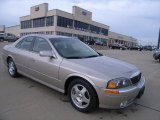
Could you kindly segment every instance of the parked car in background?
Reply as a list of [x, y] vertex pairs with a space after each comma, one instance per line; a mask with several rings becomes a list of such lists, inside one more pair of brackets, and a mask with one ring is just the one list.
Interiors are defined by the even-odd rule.
[[3, 42], [4, 40], [4, 33], [0, 33], [0, 42]]
[[143, 49], [143, 47], [139, 45], [134, 46], [130, 47], [130, 50], [137, 50], [142, 51]]
[[96, 42], [92, 39], [87, 41], [86, 40], [86, 44], [90, 45], [94, 45], [95, 43]]
[[107, 44], [107, 42], [100, 40], [95, 40], [95, 45], [106, 46]]
[[114, 44], [110, 44], [109, 47], [109, 48], [113, 49], [117, 49], [126, 50], [127, 49], [124, 45], [116, 43], [112, 43]]
[[143, 94], [145, 87], [145, 79], [143, 75], [139, 69], [135, 66], [131, 64], [121, 61], [117, 59], [111, 58], [98, 53], [87, 45], [79, 40], [79, 39], [68, 37], [52, 35], [36, 35], [33, 34], [22, 37], [14, 43], [9, 45], [6, 45], [3, 49], [2, 57], [5, 64], [8, 68], [8, 72], [11, 77], [17, 77], [18, 73], [22, 74], [54, 89], [67, 95], [71, 103], [74, 108], [81, 112], [90, 112], [94, 110], [99, 107], [108, 108], [122, 108], [126, 107], [130, 105], [134, 102], [136, 98], [140, 98]]
[[103, 42], [99, 40], [95, 40], [95, 45], [98, 45], [103, 46]]
[[152, 46], [152, 50], [156, 50], [157, 48], [157, 46]]
[[157, 49], [153, 55], [153, 57], [155, 60], [159, 60], [160, 63], [160, 49]]
[[146, 46], [144, 46], [143, 49], [146, 50], [152, 51], [152, 49], [153, 51], [152, 46], [148, 45]]
[[122, 46], [126, 47], [126, 49], [130, 49], [130, 47], [126, 45], [122, 44]]
[[14, 42], [18, 39], [18, 37], [10, 33], [0, 33], [0, 41], [3, 42], [3, 41]]

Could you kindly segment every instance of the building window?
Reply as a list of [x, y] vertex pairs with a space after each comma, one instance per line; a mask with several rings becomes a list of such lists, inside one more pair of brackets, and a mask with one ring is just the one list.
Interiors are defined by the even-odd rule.
[[33, 27], [44, 27], [45, 25], [45, 18], [40, 18], [36, 19], [33, 19]]
[[31, 28], [32, 26], [32, 21], [31, 20], [27, 20], [25, 21], [21, 21], [21, 29]]
[[63, 18], [65, 17], [58, 16], [57, 26], [71, 28], [73, 28], [73, 20], [68, 18]]
[[90, 25], [90, 31], [93, 33], [99, 34], [100, 32], [100, 28], [96, 26], [92, 25]]
[[53, 26], [54, 24], [54, 16], [48, 16], [50, 17], [46, 17], [46, 26]]
[[46, 34], [49, 35], [53, 35], [54, 33], [54, 31], [46, 31]]
[[101, 33], [104, 35], [108, 36], [108, 29], [106, 29], [102, 28]]
[[84, 31], [88, 31], [89, 27], [89, 24], [78, 21], [76, 21], [75, 19], [74, 24], [75, 29]]
[[71, 33], [61, 32], [57, 31], [56, 34], [59, 35], [63, 36], [67, 36], [71, 37], [73, 35]]

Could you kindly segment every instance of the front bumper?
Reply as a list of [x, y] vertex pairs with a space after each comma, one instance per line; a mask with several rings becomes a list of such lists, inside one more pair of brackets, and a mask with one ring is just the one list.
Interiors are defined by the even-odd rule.
[[145, 79], [143, 75], [141, 79], [136, 85], [134, 85], [126, 88], [120, 89], [119, 90], [119, 94], [108, 94], [106, 93], [104, 88], [100, 88], [98, 89], [99, 105], [102, 108], [104, 108], [117, 109], [126, 107], [133, 103], [136, 98], [140, 98], [143, 95], [145, 87]]

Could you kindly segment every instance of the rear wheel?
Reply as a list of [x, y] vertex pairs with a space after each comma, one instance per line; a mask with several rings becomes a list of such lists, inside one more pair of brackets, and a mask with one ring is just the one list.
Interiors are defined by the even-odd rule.
[[11, 77], [17, 77], [18, 75], [17, 69], [15, 64], [13, 60], [10, 58], [8, 61], [8, 72]]
[[69, 86], [68, 91], [68, 95], [71, 103], [74, 108], [81, 112], [85, 112], [83, 113], [94, 111], [96, 108], [98, 103], [97, 101], [97, 97], [95, 92], [92, 86], [87, 82], [82, 79], [76, 79], [72, 81]]

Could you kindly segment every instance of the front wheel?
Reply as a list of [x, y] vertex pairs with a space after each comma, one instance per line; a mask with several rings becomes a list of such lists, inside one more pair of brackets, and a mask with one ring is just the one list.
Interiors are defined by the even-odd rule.
[[93, 88], [89, 83], [82, 79], [75, 79], [77, 80], [73, 80], [70, 84], [68, 90], [68, 95], [71, 103], [74, 108], [81, 112], [85, 112], [83, 113], [94, 111], [96, 108], [98, 103], [97, 101], [97, 97], [95, 92]]
[[13, 60], [10, 58], [8, 61], [8, 72], [11, 77], [17, 77], [18, 75], [17, 69], [15, 64]]

